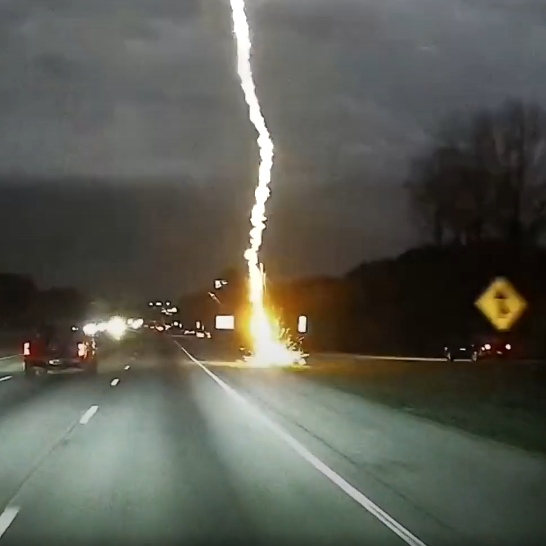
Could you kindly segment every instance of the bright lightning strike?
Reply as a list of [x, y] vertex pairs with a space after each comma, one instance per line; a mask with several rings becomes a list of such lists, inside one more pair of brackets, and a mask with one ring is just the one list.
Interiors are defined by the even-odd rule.
[[270, 186], [274, 152], [273, 142], [265, 121], [257, 94], [250, 61], [252, 44], [248, 19], [244, 0], [230, 0], [234, 32], [237, 48], [237, 67], [245, 99], [248, 106], [249, 117], [259, 135], [257, 141], [260, 153], [260, 162], [258, 182], [255, 192], [256, 199], [251, 215], [250, 244], [244, 255], [248, 263], [249, 279], [249, 296], [251, 308], [250, 330], [253, 346], [253, 355], [249, 359], [250, 363], [260, 366], [277, 365], [283, 366], [301, 362], [304, 356], [284, 336], [278, 321], [267, 311], [264, 301], [264, 275], [262, 266], [259, 260], [259, 254], [266, 225], [266, 204], [270, 194]]

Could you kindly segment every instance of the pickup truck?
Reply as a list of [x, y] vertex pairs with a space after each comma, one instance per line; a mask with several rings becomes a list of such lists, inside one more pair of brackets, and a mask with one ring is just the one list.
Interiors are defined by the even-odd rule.
[[72, 371], [76, 371], [91, 375], [97, 374], [98, 366], [96, 342], [93, 338], [71, 328], [48, 327], [40, 330], [23, 343], [24, 371], [25, 377], [32, 378], [42, 375]]

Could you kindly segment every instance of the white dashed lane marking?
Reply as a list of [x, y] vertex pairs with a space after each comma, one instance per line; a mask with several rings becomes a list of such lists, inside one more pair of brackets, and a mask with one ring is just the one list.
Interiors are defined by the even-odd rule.
[[97, 405], [93, 405], [84, 413], [80, 419], [79, 423], [83, 425], [87, 424], [90, 420], [95, 414], [98, 410], [99, 409]]
[[12, 523], [16, 517], [19, 511], [19, 507], [13, 506], [8, 506], [0, 516], [0, 538], [2, 537]]

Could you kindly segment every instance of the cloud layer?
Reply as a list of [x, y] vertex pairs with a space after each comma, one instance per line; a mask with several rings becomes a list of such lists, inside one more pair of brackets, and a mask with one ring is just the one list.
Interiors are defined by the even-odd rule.
[[[444, 116], [454, 110], [481, 107], [515, 96], [540, 100], [546, 96], [546, 18], [542, 2], [507, 0], [256, 0], [248, 4], [256, 45], [253, 58], [259, 91], [276, 144], [277, 160], [266, 253], [272, 268], [284, 274], [342, 271], [360, 260], [400, 251], [415, 240], [410, 228], [405, 199], [401, 186], [408, 158], [426, 145], [430, 134]], [[227, 0], [7, 0], [0, 8], [0, 171], [42, 177], [90, 177], [111, 179], [130, 185], [132, 179], [176, 181], [183, 202], [199, 191], [203, 197], [187, 210], [179, 204], [183, 232], [191, 228], [194, 216], [210, 215], [205, 225], [245, 225], [256, 169], [256, 148], [235, 75]], [[216, 266], [205, 255], [195, 269], [205, 278]], [[105, 212], [100, 220], [108, 231], [115, 223]], [[237, 257], [245, 244], [244, 239], [228, 249]], [[223, 210], [221, 200], [228, 200], [233, 205]]]

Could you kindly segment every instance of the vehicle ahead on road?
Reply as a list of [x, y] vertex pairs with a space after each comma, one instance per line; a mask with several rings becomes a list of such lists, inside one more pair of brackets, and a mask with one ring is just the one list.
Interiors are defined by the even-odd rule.
[[506, 357], [512, 355], [512, 345], [501, 339], [493, 339], [489, 338], [487, 339], [470, 343], [453, 343], [449, 344], [444, 347], [444, 356], [448, 361], [461, 360], [468, 360], [476, 361], [480, 359], [489, 359]]
[[445, 346], [444, 347], [444, 354], [445, 358], [449, 361], [462, 360], [467, 360], [469, 359], [474, 361], [477, 360], [477, 356], [479, 351], [478, 347], [472, 343], [465, 343], [457, 342], [455, 343], [451, 343]]
[[26, 377], [32, 378], [50, 373], [60, 373], [70, 371], [77, 371], [91, 375], [95, 375], [98, 370], [97, 350], [95, 340], [70, 326], [62, 325], [47, 325], [38, 329], [31, 338], [24, 342], [23, 346], [24, 366], [24, 372]]

